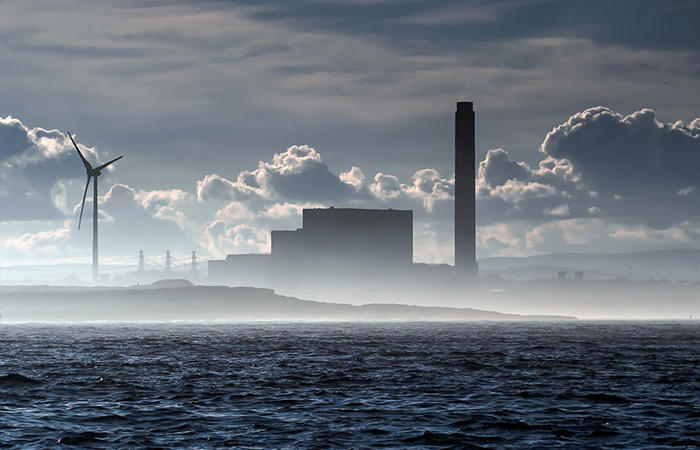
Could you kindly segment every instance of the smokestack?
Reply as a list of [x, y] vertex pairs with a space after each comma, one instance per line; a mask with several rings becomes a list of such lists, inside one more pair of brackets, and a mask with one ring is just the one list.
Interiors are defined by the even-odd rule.
[[476, 276], [478, 271], [475, 252], [476, 230], [475, 185], [475, 115], [472, 102], [458, 102], [455, 117], [455, 228], [454, 236], [455, 244], [455, 275], [468, 277]]

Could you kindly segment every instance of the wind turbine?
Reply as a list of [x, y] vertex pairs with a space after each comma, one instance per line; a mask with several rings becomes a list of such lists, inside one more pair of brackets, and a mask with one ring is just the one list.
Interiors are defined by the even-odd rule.
[[92, 270], [93, 282], [97, 282], [99, 277], [98, 262], [98, 177], [101, 173], [101, 171], [124, 156], [120, 156], [106, 163], [94, 168], [86, 159], [79, 149], [69, 131], [68, 134], [86, 170], [87, 176], [87, 181], [82, 201], [78, 227], [80, 229], [85, 202], [87, 193], [91, 178], [94, 178], [93, 187], [93, 227]]

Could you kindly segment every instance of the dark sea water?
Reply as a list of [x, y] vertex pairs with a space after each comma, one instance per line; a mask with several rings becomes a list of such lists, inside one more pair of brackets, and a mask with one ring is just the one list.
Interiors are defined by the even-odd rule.
[[0, 445], [39, 448], [71, 445], [82, 448], [155, 447], [364, 447], [583, 448], [698, 448], [700, 444], [700, 325], [691, 323], [580, 323], [549, 324], [497, 323], [165, 325], [0, 325]]

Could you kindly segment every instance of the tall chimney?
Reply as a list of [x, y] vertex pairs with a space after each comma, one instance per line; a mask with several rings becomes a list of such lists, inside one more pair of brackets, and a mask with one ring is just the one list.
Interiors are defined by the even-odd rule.
[[455, 275], [469, 277], [477, 275], [478, 270], [475, 251], [476, 231], [475, 178], [475, 115], [472, 102], [458, 102], [455, 117], [455, 227], [454, 235], [455, 245]]

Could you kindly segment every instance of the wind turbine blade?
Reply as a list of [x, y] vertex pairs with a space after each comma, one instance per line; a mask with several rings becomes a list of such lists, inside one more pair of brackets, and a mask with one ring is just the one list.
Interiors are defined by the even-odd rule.
[[98, 171], [103, 169], [120, 159], [124, 157], [122, 156], [120, 156], [96, 168], [95, 170], [99, 170]]
[[69, 135], [70, 139], [79, 155], [85, 167], [88, 171], [92, 170], [92, 167], [80, 151], [72, 136], [69, 131], [67, 134]]
[[82, 218], [85, 203], [86, 197], [86, 196], [90, 182], [91, 177], [89, 176], [88, 175], [86, 185], [82, 201], [80, 214], [79, 221], [78, 229], [80, 229]]

